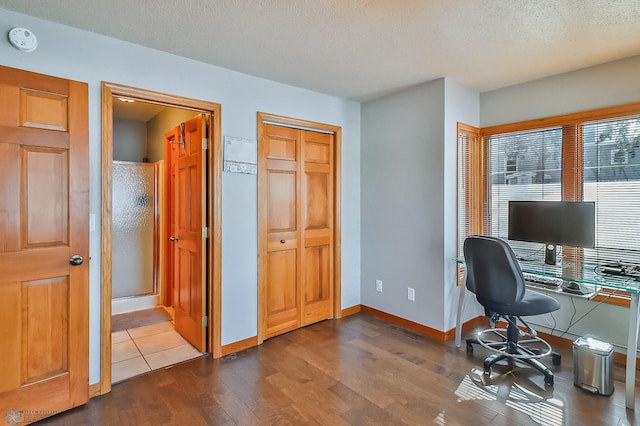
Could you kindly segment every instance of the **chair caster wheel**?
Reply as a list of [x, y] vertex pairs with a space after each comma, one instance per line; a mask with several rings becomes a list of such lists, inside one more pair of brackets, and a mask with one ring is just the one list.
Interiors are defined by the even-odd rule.
[[466, 352], [469, 353], [473, 353], [473, 346], [472, 344], [467, 342], [466, 345]]
[[546, 376], [544, 381], [546, 385], [553, 386], [554, 384], [554, 377], [552, 376], [548, 376], [547, 378]]
[[486, 376], [490, 376], [491, 374], [491, 368], [486, 368], [484, 369], [483, 370], [483, 374]]
[[560, 365], [561, 363], [561, 355], [559, 354], [553, 354], [551, 355], [552, 359], [552, 364], [556, 366]]

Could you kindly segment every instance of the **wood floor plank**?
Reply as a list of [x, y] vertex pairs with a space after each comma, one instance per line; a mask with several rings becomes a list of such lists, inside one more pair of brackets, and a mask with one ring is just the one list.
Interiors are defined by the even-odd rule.
[[550, 361], [544, 361], [555, 373], [555, 386], [547, 387], [541, 374], [530, 368], [504, 364], [496, 365], [490, 377], [482, 375], [482, 362], [487, 353], [480, 347], [471, 354], [449, 342], [443, 343], [363, 313], [359, 313], [339, 320], [326, 321], [267, 340], [262, 345], [217, 359], [201, 358], [166, 369], [152, 372], [115, 385], [110, 394], [95, 398], [84, 406], [45, 420], [41, 424], [66, 425], [267, 425], [541, 425], [640, 425], [640, 415], [625, 409], [624, 392], [624, 369], [616, 364], [614, 368], [615, 393], [609, 397], [590, 394], [573, 386], [572, 351], [559, 348], [563, 356], [562, 366], [552, 366]]

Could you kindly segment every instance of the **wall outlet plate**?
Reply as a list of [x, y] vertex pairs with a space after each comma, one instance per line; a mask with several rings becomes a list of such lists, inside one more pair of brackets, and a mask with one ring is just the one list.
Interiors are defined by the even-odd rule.
[[382, 280], [376, 280], [376, 290], [377, 292], [381, 292], [383, 291], [382, 288], [383, 283]]
[[410, 287], [408, 287], [407, 298], [411, 301], [415, 301], [415, 289]]

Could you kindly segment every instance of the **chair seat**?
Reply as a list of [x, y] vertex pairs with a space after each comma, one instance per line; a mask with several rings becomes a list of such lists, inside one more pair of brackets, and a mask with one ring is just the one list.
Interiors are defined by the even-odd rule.
[[559, 302], [555, 299], [549, 296], [533, 291], [527, 289], [521, 301], [514, 304], [508, 305], [493, 302], [477, 300], [490, 311], [497, 312], [503, 315], [524, 316], [539, 315], [555, 311], [560, 308]]

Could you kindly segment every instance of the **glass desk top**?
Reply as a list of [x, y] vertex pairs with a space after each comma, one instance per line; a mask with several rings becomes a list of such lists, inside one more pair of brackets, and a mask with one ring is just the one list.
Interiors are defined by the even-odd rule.
[[[554, 265], [550, 265], [537, 261], [526, 261], [520, 260], [519, 264], [523, 272], [562, 279], [564, 281], [574, 281], [580, 283], [613, 289], [617, 289], [636, 294], [640, 293], [640, 277], [626, 276], [616, 275], [603, 273], [600, 266], [594, 264], [584, 263], [580, 269], [574, 263], [567, 263]], [[458, 263], [464, 264], [464, 258], [453, 258]]]

